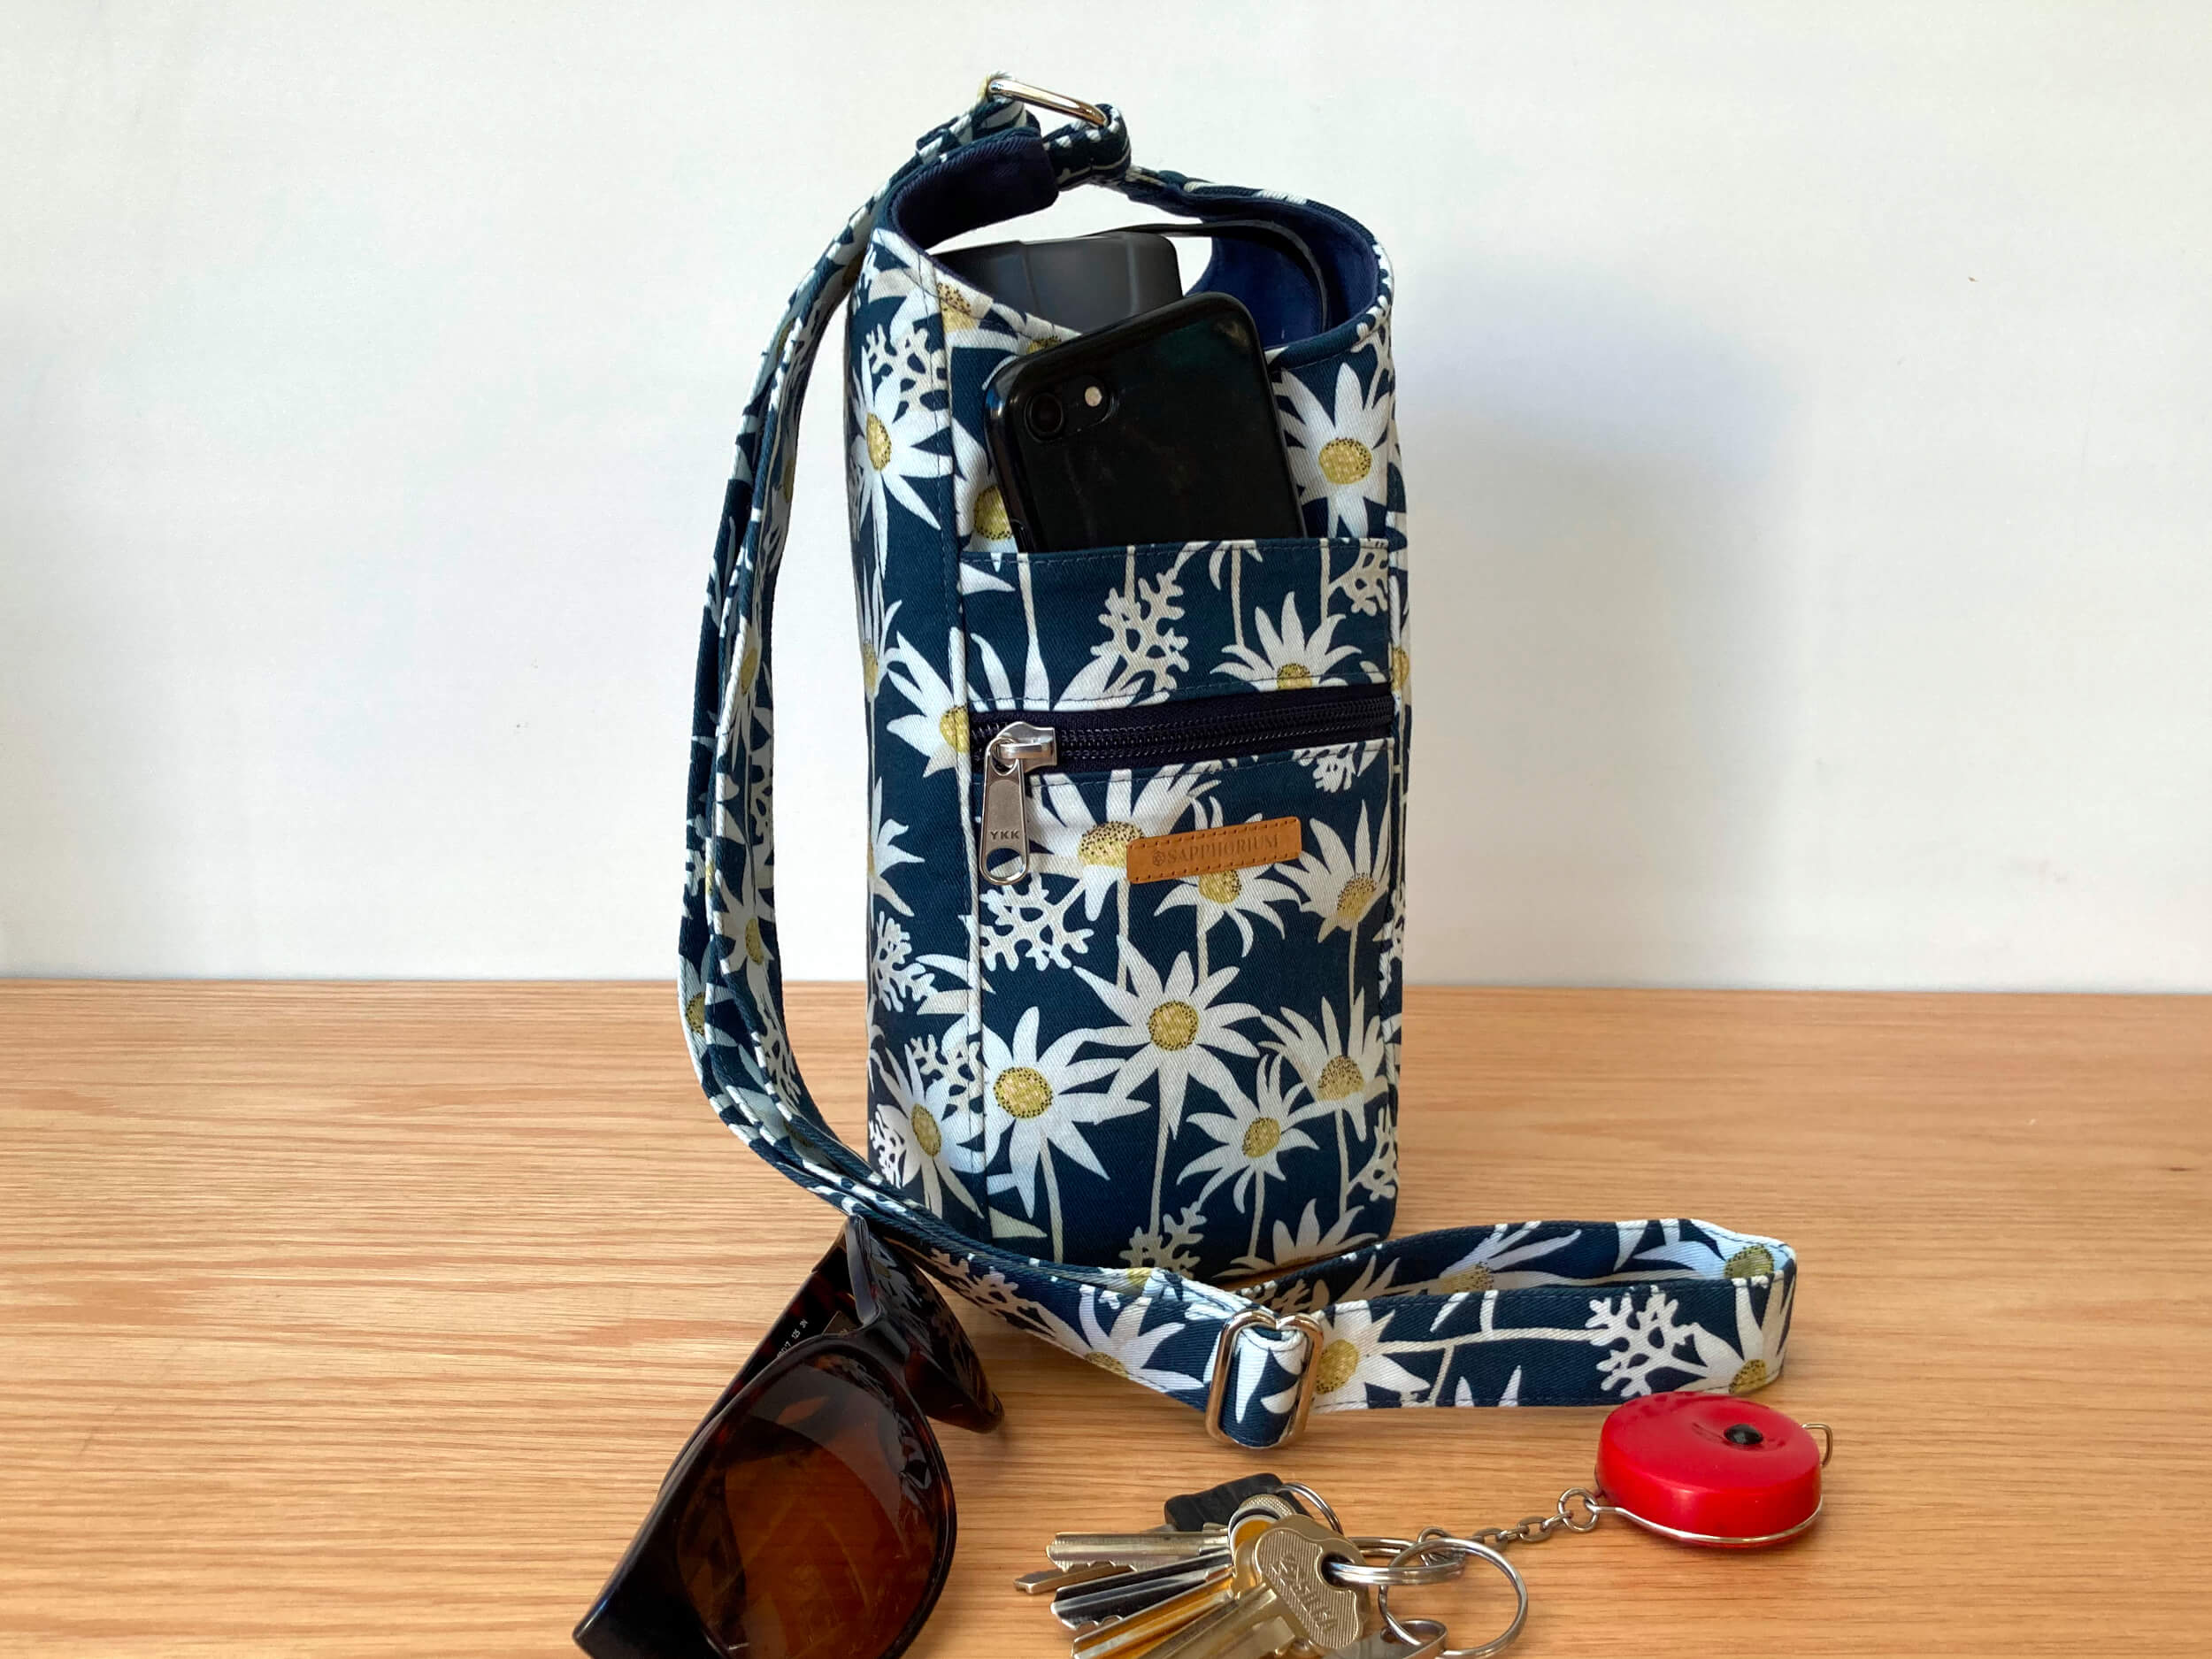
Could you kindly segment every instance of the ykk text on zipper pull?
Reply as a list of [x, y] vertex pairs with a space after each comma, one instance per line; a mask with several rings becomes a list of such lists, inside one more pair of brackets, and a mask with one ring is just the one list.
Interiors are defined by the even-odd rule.
[[1002, 887], [1021, 882], [1029, 875], [1029, 829], [1025, 775], [1032, 770], [1057, 764], [1057, 738], [1056, 730], [1016, 721], [1002, 728], [984, 748], [979, 864], [986, 880]]

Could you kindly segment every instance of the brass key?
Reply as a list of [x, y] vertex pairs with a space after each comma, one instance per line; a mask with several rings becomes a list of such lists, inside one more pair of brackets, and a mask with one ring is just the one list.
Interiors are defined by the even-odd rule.
[[1260, 1659], [1292, 1646], [1326, 1651], [1352, 1645], [1366, 1634], [1359, 1593], [1328, 1582], [1323, 1571], [1327, 1560], [1360, 1561], [1358, 1548], [1317, 1520], [1301, 1515], [1270, 1523], [1248, 1546], [1240, 1535], [1236, 1555], [1240, 1580], [1248, 1564], [1257, 1579], [1213, 1616], [1151, 1648], [1147, 1659]]
[[1018, 1576], [1013, 1583], [1017, 1590], [1025, 1595], [1055, 1594], [1064, 1587], [1077, 1586], [1124, 1573], [1126, 1570], [1111, 1563], [1087, 1563], [1070, 1567], [1057, 1567]]
[[1179, 1640], [1184, 1628], [1196, 1624], [1262, 1584], [1255, 1552], [1264, 1531], [1278, 1524], [1271, 1517], [1257, 1516], [1237, 1522], [1227, 1531], [1234, 1571], [1109, 1624], [1103, 1624], [1077, 1637], [1071, 1646], [1072, 1659], [1112, 1659], [1150, 1650], [1155, 1644]]
[[1132, 1569], [1148, 1568], [1172, 1562], [1190, 1562], [1210, 1555], [1226, 1558], [1229, 1553], [1226, 1528], [1212, 1525], [1195, 1533], [1164, 1529], [1141, 1532], [1058, 1533], [1045, 1550], [1048, 1560], [1062, 1568], [1088, 1563], [1107, 1563]]

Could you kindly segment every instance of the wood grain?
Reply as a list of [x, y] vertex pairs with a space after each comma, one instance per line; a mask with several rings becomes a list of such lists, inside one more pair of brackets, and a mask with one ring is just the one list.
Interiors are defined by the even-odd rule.
[[[0, 1653], [45, 1655], [555, 1655], [641, 1516], [672, 1451], [836, 1229], [833, 1214], [759, 1165], [706, 1114], [677, 1037], [672, 992], [658, 986], [200, 986], [12, 983], [0, 1002]], [[1793, 1240], [1805, 1261], [1789, 1373], [1764, 1398], [1839, 1425], [1827, 1518], [1802, 1545], [1755, 1557], [1693, 1554], [1612, 1526], [1531, 1553], [1527, 1655], [2210, 1652], [2208, 1393], [2212, 1317], [2212, 1000], [1426, 990], [1408, 1013], [1402, 1229], [1528, 1216], [1697, 1215]], [[996, 1436], [943, 1435], [962, 1509], [959, 1561], [918, 1656], [1064, 1652], [1048, 1614], [1006, 1588], [1057, 1527], [1153, 1525], [1161, 1498], [1256, 1466], [1206, 1440], [1189, 1411], [971, 1315], [1009, 1419]], [[1588, 1473], [1595, 1413], [1408, 1411], [1333, 1417], [1267, 1465], [1318, 1486], [1360, 1531], [1511, 1522]], [[793, 995], [797, 1045], [833, 1118], [858, 1131], [857, 992], [812, 986]], [[1500, 1604], [1471, 1582], [1423, 1600], [1469, 1638]]]

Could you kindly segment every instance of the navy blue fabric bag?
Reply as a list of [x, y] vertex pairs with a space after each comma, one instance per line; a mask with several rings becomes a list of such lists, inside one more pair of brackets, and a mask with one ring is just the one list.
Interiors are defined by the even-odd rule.
[[[1066, 102], [1077, 120], [1047, 136], [1018, 99], [990, 92], [933, 133], [835, 240], [793, 297], [746, 411], [710, 582], [698, 669], [680, 976], [685, 1019], [702, 1084], [725, 1123], [784, 1172], [918, 1250], [952, 1289], [1107, 1369], [1202, 1408], [1216, 1435], [1256, 1448], [1281, 1444], [1315, 1411], [1408, 1405], [1595, 1404], [1670, 1388], [1750, 1389], [1779, 1373], [1796, 1266], [1783, 1243], [1694, 1221], [1536, 1222], [1449, 1230], [1394, 1240], [1407, 766], [1411, 711], [1404, 490], [1393, 415], [1390, 268], [1379, 243], [1348, 216], [1311, 202], [1138, 168], [1114, 111]], [[1086, 182], [1182, 219], [1279, 226], [1284, 236], [1223, 236], [1198, 286], [1235, 295], [1261, 326], [1307, 535], [1026, 554], [1017, 548], [983, 443], [983, 383], [1005, 359], [1071, 336], [962, 283], [930, 259], [933, 244], [1042, 207]], [[870, 747], [868, 1160], [839, 1141], [808, 1096], [785, 1036], [773, 897], [769, 618], [793, 488], [799, 405], [825, 330], [846, 309], [847, 469]], [[977, 833], [994, 738], [1014, 720], [1060, 732], [1063, 763], [1017, 774], [1031, 873], [1009, 887], [980, 879]]]

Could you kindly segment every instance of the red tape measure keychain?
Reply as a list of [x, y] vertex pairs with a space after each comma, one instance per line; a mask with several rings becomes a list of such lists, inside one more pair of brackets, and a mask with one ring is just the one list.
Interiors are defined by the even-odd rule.
[[1653, 1533], [1695, 1547], [1751, 1549], [1786, 1542], [1811, 1528], [1822, 1510], [1821, 1471], [1832, 1450], [1832, 1432], [1825, 1424], [1801, 1425], [1769, 1407], [1727, 1397], [1691, 1393], [1649, 1395], [1614, 1409], [1602, 1426], [1596, 1464], [1597, 1492], [1589, 1505], [1594, 1515], [1614, 1513]]
[[[1769, 1407], [1724, 1395], [1675, 1392], [1646, 1396], [1615, 1408], [1601, 1425], [1594, 1489], [1574, 1486], [1560, 1496], [1555, 1513], [1461, 1537], [1429, 1527], [1392, 1561], [1394, 1567], [1450, 1555], [1483, 1558], [1506, 1576], [1517, 1594], [1516, 1612], [1502, 1634], [1478, 1647], [1439, 1650], [1439, 1659], [1475, 1659], [1499, 1653], [1519, 1634], [1529, 1605], [1525, 1586], [1501, 1551], [1510, 1545], [1542, 1542], [1559, 1531], [1590, 1532], [1605, 1516], [1615, 1515], [1663, 1538], [1702, 1548], [1744, 1549], [1777, 1546], [1803, 1534], [1816, 1522], [1822, 1509], [1821, 1472], [1832, 1450], [1832, 1432], [1824, 1423], [1800, 1424]], [[1392, 1613], [1386, 1585], [1379, 1594], [1383, 1617], [1401, 1641], [1420, 1647], [1425, 1640]]]

